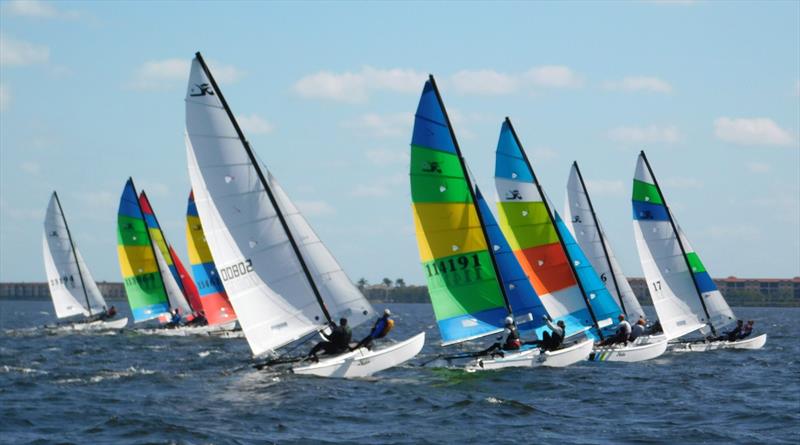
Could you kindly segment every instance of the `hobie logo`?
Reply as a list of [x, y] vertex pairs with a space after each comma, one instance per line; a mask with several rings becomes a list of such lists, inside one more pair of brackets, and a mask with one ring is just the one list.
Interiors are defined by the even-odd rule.
[[442, 173], [442, 171], [439, 162], [435, 161], [429, 161], [431, 162], [426, 162], [426, 166], [422, 168], [422, 172], [431, 173]]
[[510, 190], [506, 195], [506, 199], [509, 200], [522, 200], [523, 198], [519, 191], [520, 190]]
[[191, 88], [190, 96], [195, 97], [209, 95], [214, 95], [214, 91], [211, 90], [211, 86], [207, 83], [200, 84], [195, 84], [195, 86]]
[[579, 215], [577, 215], [573, 218], [572, 222], [575, 223], [582, 223], [582, 221]]

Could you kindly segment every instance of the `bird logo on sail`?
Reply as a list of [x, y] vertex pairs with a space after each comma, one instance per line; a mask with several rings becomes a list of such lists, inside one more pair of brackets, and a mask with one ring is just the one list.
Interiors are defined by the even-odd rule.
[[426, 162], [426, 166], [422, 168], [422, 172], [431, 173], [442, 173], [442, 171], [439, 162], [435, 161], [428, 161], [430, 162]]
[[[208, 95], [214, 95], [214, 91], [211, 90], [211, 86], [207, 83], [203, 83], [201, 84], [197, 84], [191, 89], [190, 96], [195, 97], [203, 96]], [[200, 92], [195, 92], [198, 91]]]
[[520, 190], [510, 190], [506, 195], [506, 199], [509, 200], [522, 200], [523, 198], [519, 191]]

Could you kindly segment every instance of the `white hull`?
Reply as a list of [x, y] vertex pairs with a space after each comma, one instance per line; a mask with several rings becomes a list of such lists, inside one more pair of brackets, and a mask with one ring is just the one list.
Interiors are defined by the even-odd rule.
[[77, 331], [113, 330], [124, 328], [128, 322], [128, 317], [122, 317], [124, 318], [109, 320], [99, 320], [88, 322], [79, 322], [68, 324], [51, 326], [54, 328], [59, 329]]
[[587, 339], [572, 346], [554, 351], [547, 351], [543, 353], [536, 347], [515, 353], [510, 353], [506, 352], [504, 357], [491, 359], [479, 359], [466, 366], [465, 370], [469, 372], [488, 370], [494, 370], [512, 367], [537, 367], [541, 366], [554, 367], [565, 367], [586, 359], [592, 350], [593, 342]]
[[761, 334], [761, 335], [732, 342], [728, 341], [696, 342], [677, 342], [669, 344], [669, 351], [674, 352], [702, 352], [720, 349], [740, 349], [751, 350], [760, 349], [766, 344], [767, 338], [767, 334]]
[[209, 326], [182, 326], [171, 328], [166, 327], [155, 329], [138, 329], [137, 332], [148, 335], [175, 336], [208, 335], [219, 336], [229, 338], [224, 334], [233, 330], [236, 325], [236, 321], [235, 321], [224, 324]]
[[649, 360], [657, 357], [663, 354], [667, 349], [667, 341], [665, 337], [659, 335], [658, 340], [645, 338], [633, 344], [623, 345], [622, 344], [603, 347], [595, 347], [589, 356], [588, 361], [635, 362]]
[[378, 372], [401, 364], [416, 356], [421, 350], [424, 345], [425, 333], [423, 332], [411, 338], [402, 342], [394, 344], [385, 348], [373, 351], [363, 348], [354, 351], [317, 362], [310, 365], [292, 368], [294, 374], [313, 375], [324, 377], [346, 378], [366, 377]]

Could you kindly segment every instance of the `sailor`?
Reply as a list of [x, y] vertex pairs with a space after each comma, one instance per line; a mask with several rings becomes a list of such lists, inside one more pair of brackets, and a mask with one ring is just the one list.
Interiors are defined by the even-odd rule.
[[737, 340], [742, 332], [743, 328], [743, 320], [737, 320], [737, 326], [730, 331], [716, 338], [716, 340], [725, 340], [733, 342]]
[[171, 314], [171, 318], [169, 324], [168, 322], [168, 327], [176, 327], [180, 325], [181, 319], [179, 308], [175, 308]]
[[645, 326], [646, 322], [644, 318], [639, 318], [634, 326], [632, 327], [631, 332], [629, 339], [631, 342], [635, 341], [637, 338], [645, 334]]
[[[498, 355], [503, 356], [503, 351], [510, 351], [519, 350], [522, 344], [517, 328], [512, 317], [509, 316], [504, 319], [504, 332], [505, 340], [501, 343], [498, 341], [485, 350], [478, 353], [478, 355]], [[504, 337], [498, 337], [499, 341]]]
[[660, 320], [655, 320], [657, 321], [648, 328], [647, 333], [651, 335], [655, 335], [663, 333], [663, 329], [661, 325]]
[[393, 328], [394, 324], [394, 320], [391, 319], [391, 312], [387, 307], [383, 313], [383, 314], [374, 324], [369, 334], [354, 347], [349, 349], [352, 350], [350, 351], [363, 347], [371, 350], [373, 341], [376, 339], [384, 338]]
[[565, 337], [565, 323], [561, 319], [554, 325], [552, 322], [552, 318], [544, 314], [543, 319], [551, 330], [552, 334], [546, 331], [542, 334], [542, 339], [540, 343], [540, 348], [546, 351], [552, 351], [558, 349], [561, 345]]
[[117, 313], [116, 307], [112, 305], [110, 308], [106, 309], [104, 308], [102, 319], [112, 319]]
[[618, 317], [619, 321], [619, 324], [615, 333], [614, 336], [608, 338], [598, 343], [599, 346], [603, 346], [615, 344], [620, 343], [628, 343], [632, 330], [630, 323], [626, 320], [624, 315], [620, 314]]
[[752, 334], [754, 322], [753, 320], [748, 320], [748, 321], [744, 326], [741, 331], [742, 332], [738, 335], [738, 339], [743, 339], [748, 337]]
[[347, 325], [347, 318], [341, 318], [338, 327], [334, 321], [330, 323], [331, 334], [321, 334], [325, 340], [321, 341], [311, 349], [307, 356], [315, 361], [318, 361], [316, 354], [321, 350], [330, 355], [338, 354], [349, 350], [349, 345], [352, 335], [351, 329]]

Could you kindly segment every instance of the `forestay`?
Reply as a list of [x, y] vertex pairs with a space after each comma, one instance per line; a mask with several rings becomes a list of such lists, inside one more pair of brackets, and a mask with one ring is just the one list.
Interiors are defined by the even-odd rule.
[[48, 206], [44, 223], [43, 254], [48, 283], [56, 314], [59, 319], [81, 314], [86, 316], [97, 314], [104, 310], [106, 304], [80, 253], [74, 244], [56, 192], [53, 192]]
[[472, 195], [471, 187], [446, 113], [431, 76], [425, 84], [415, 116], [411, 145], [410, 180], [414, 219], [420, 259], [428, 284], [428, 289], [435, 316], [444, 345], [457, 343], [501, 331], [509, 311]]
[[[271, 189], [274, 179], [268, 186], [266, 177], [199, 54], [193, 61], [186, 98], [187, 157], [197, 210], [203, 225], [208, 245], [219, 270], [220, 276], [252, 350], [255, 355], [273, 350], [324, 326], [330, 318], [326, 303], [341, 313], [353, 314], [352, 326], [364, 320], [371, 310], [364, 299], [349, 307], [354, 300], [350, 290], [342, 292], [334, 285], [318, 289], [313, 277], [336, 271], [330, 264], [312, 254], [327, 249], [308, 238], [296, 241], [291, 232], [307, 237], [309, 231], [301, 227], [298, 218], [285, 218], [283, 212], [295, 213], [296, 209], [281, 209], [289, 200]], [[309, 253], [311, 258], [299, 257], [301, 252]], [[323, 302], [323, 292], [333, 297]], [[316, 247], [303, 246], [308, 241]]]
[[638, 157], [633, 184], [632, 200], [634, 233], [641, 263], [653, 302], [662, 328], [669, 339], [677, 338], [700, 328], [709, 321], [689, 266], [694, 259], [702, 267], [695, 255], [689, 260], [676, 234], [677, 227], [673, 222], [663, 197], [645, 157], [643, 151]]
[[208, 246], [194, 200], [194, 194], [190, 192], [187, 209], [186, 224], [187, 247], [194, 280], [197, 285], [199, 296], [207, 322], [211, 326], [230, 322], [236, 319], [236, 315], [229, 301]]
[[620, 266], [617, 261], [607, 237], [600, 224], [576, 161], [571, 168], [567, 186], [567, 196], [565, 206], [565, 218], [569, 225], [573, 235], [598, 275], [628, 318], [633, 321], [645, 316], [644, 312]]

